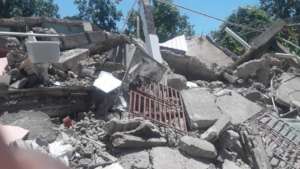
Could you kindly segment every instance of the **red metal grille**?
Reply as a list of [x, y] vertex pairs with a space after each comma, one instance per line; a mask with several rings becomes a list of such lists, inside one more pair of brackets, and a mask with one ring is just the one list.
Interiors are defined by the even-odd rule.
[[129, 92], [130, 104], [129, 110], [130, 114], [130, 118], [138, 116], [142, 116], [147, 119], [151, 120], [162, 125], [166, 125], [173, 128], [177, 130], [186, 132], [187, 130], [185, 114], [184, 107], [180, 93], [176, 90], [172, 88], [159, 84], [152, 84], [147, 86], [143, 86]]

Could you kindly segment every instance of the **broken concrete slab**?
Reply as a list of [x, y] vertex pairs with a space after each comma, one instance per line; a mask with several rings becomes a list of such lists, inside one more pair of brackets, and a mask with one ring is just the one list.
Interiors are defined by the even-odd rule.
[[223, 114], [211, 127], [202, 134], [201, 135], [201, 139], [202, 139], [213, 142], [214, 141], [216, 141], [219, 137], [219, 136], [226, 128], [230, 123], [231, 121], [231, 117], [229, 115], [225, 114]]
[[187, 40], [188, 50], [186, 54], [188, 56], [193, 56], [197, 58], [203, 63], [206, 65], [209, 70], [211, 70], [215, 68], [216, 67], [226, 67], [234, 62], [232, 60], [229, 56], [228, 57], [225, 53], [212, 43], [212, 42], [208, 37], [202, 36], [204, 37], [191, 37], [193, 38]]
[[268, 58], [260, 58], [262, 59], [257, 59], [246, 62], [238, 66], [235, 72], [235, 75], [240, 78], [242, 79], [255, 78], [258, 80], [256, 81], [263, 83], [264, 85], [268, 85], [270, 82], [271, 70], [270, 72], [271, 66], [271, 60]]
[[277, 89], [276, 90], [276, 101], [284, 105], [288, 106], [292, 105], [298, 107], [299, 109], [300, 105], [300, 77], [297, 76], [292, 74], [287, 73], [283, 73], [281, 77], [280, 76], [281, 83]]
[[164, 146], [167, 144], [167, 140], [163, 138], [157, 138], [143, 139], [143, 138], [131, 135], [118, 132], [114, 134], [113, 134], [111, 138], [112, 140], [112, 145], [116, 148], [134, 149], [145, 148], [149, 148], [153, 147]]
[[155, 169], [192, 169], [196, 168], [203, 169], [208, 169], [213, 166], [204, 160], [198, 160], [191, 158], [189, 158], [181, 154], [178, 149], [173, 149], [166, 147], [155, 147], [157, 148], [153, 148], [150, 152], [150, 159], [152, 159], [152, 168]]
[[217, 80], [219, 75], [218, 72], [219, 70], [232, 64], [234, 61], [215, 45], [212, 42], [208, 37], [192, 37], [187, 40], [188, 50], [185, 54], [179, 53], [175, 50], [167, 49], [162, 49], [161, 52], [164, 60], [166, 60], [169, 65], [171, 69], [175, 70], [175, 72], [186, 76], [188, 80], [199, 80], [199, 79], [212, 81], [213, 80]]
[[217, 157], [217, 151], [214, 145], [208, 141], [197, 138], [196, 138], [189, 136], [185, 136], [181, 138], [179, 144], [179, 149], [183, 152], [195, 158], [199, 158], [214, 159]]
[[148, 151], [146, 150], [142, 151], [137, 151], [126, 153], [126, 154], [121, 156], [120, 159], [120, 163], [124, 168], [125, 169], [134, 169], [132, 168], [141, 169], [149, 169], [151, 165], [150, 160], [150, 155]]
[[50, 117], [46, 114], [42, 112], [38, 111], [21, 111], [17, 113], [7, 113], [0, 117], [0, 121], [2, 124], [18, 126], [23, 128], [29, 130], [28, 140], [29, 139], [34, 139], [38, 137], [40, 137], [46, 139], [49, 143], [53, 142], [56, 138], [57, 134], [58, 133], [54, 130], [55, 126], [51, 121]]
[[183, 100], [187, 113], [188, 121], [190, 128], [194, 129], [203, 128], [207, 128], [211, 126], [222, 114], [222, 113], [218, 107], [215, 102], [215, 96], [206, 88], [192, 88], [190, 89], [182, 90], [181, 93]]
[[[124, 81], [129, 83], [133, 81], [138, 77], [146, 77], [146, 78], [155, 82], [160, 82], [167, 68], [158, 62], [148, 55], [146, 51], [141, 46], [137, 45], [134, 47], [130, 48], [131, 52], [127, 52], [132, 55], [125, 56], [131, 58], [130, 61], [127, 71], [124, 78]], [[125, 59], [128, 60], [130, 59]]]
[[258, 113], [264, 109], [259, 105], [245, 98], [235, 91], [226, 89], [220, 91], [215, 95], [217, 96], [216, 103], [221, 111], [227, 114], [231, 117], [231, 122], [234, 124], [239, 124], [245, 121], [254, 115]]
[[68, 71], [66, 70], [70, 70], [76, 73], [79, 73], [80, 71], [80, 65], [78, 64], [80, 60], [87, 59], [89, 55], [89, 51], [88, 49], [78, 48], [76, 49], [68, 50], [63, 52], [59, 59], [59, 62], [54, 66], [57, 66], [63, 70]]
[[172, 73], [174, 74], [168, 74], [166, 78], [167, 84], [168, 86], [178, 90], [181, 90], [186, 88], [186, 84], [187, 80], [183, 75]]

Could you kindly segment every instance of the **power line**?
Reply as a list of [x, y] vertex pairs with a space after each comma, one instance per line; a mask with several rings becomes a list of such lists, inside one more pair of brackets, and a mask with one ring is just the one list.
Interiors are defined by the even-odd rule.
[[191, 9], [175, 3], [174, 2], [172, 3], [167, 2], [164, 0], [157, 0], [158, 2], [169, 5], [183, 9], [199, 15], [212, 19], [225, 23], [229, 25], [230, 25], [242, 28], [246, 30], [249, 30], [257, 32], [262, 32], [265, 30], [261, 30], [249, 27], [245, 25], [239, 24], [233, 22], [227, 21], [223, 19], [219, 18], [206, 14], [206, 13]]

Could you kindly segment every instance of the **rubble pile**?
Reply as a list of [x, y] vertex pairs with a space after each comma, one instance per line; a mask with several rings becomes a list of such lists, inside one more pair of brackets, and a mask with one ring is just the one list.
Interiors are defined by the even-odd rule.
[[[299, 117], [300, 99], [299, 56], [288, 52], [276, 39], [276, 35], [286, 24], [281, 21], [274, 23], [272, 27], [253, 40], [245, 54], [239, 57], [230, 55], [228, 51], [217, 45], [208, 37], [190, 37], [180, 36], [159, 45], [163, 63], [150, 55], [146, 44], [140, 40], [121, 35], [103, 31], [86, 22], [39, 18], [17, 18], [30, 23], [26, 26], [33, 32], [27, 32], [22, 36], [13, 35], [0, 38], [0, 130], [8, 146], [16, 148], [39, 151], [61, 161], [72, 169], [164, 169], [168, 168], [189, 169], [199, 168], [204, 169], [275, 169], [300, 168], [300, 124]], [[25, 30], [25, 26], [11, 19], [0, 21], [0, 27], [11, 28], [13, 24], [21, 30]]]

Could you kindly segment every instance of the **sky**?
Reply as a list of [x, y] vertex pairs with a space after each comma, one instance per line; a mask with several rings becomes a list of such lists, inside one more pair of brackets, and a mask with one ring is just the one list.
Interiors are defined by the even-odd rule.
[[[178, 4], [194, 10], [200, 11], [212, 16], [220, 18], [225, 19], [234, 11], [238, 9], [238, 7], [242, 6], [253, 5], [258, 5], [260, 0], [172, 0]], [[208, 34], [212, 31], [217, 30], [221, 23], [221, 22], [210, 19], [184, 10], [180, 10], [182, 14], [188, 15], [190, 23], [195, 26], [193, 27], [198, 35], [204, 34]], [[76, 7], [73, 3], [74, 0], [54, 0], [59, 6], [59, 12], [62, 17], [66, 16], [70, 16], [74, 15], [78, 13], [78, 11]], [[128, 12], [132, 6], [135, 0], [123, 0], [118, 6], [119, 10], [121, 10], [126, 18]], [[120, 29], [124, 26], [124, 20], [117, 24]]]

